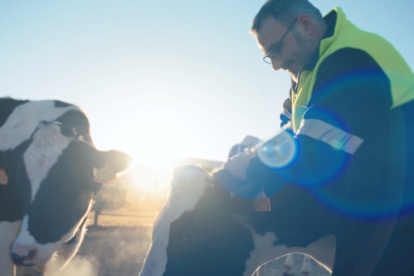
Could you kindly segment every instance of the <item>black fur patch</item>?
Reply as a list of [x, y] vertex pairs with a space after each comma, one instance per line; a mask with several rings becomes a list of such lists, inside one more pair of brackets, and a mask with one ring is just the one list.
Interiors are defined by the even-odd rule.
[[78, 138], [81, 136], [88, 144], [93, 145], [93, 144], [90, 138], [89, 127], [89, 122], [87, 118], [83, 112], [75, 110], [70, 110], [55, 120], [62, 123], [61, 130], [63, 135], [70, 137], [74, 137]]
[[54, 100], [55, 106], [56, 107], [67, 107], [74, 106], [74, 105], [64, 102], [56, 100]]
[[26, 100], [27, 101], [20, 100], [16, 100], [9, 98], [0, 98], [0, 127], [2, 127], [11, 113], [12, 113], [15, 108], [20, 105], [29, 102]]
[[81, 142], [72, 142], [63, 152], [56, 164], [50, 170], [45, 180], [43, 180], [34, 200], [31, 205], [28, 213], [29, 217], [29, 231], [38, 243], [44, 244], [58, 241], [73, 228], [76, 223], [85, 215], [88, 206], [92, 198], [94, 188], [93, 175], [93, 164], [89, 152], [85, 152], [85, 148], [81, 146]]
[[1, 162], [0, 167], [4, 167], [9, 180], [7, 185], [0, 185], [0, 221], [9, 221], [11, 222], [21, 220], [26, 212], [30, 203], [31, 191], [30, 184], [22, 158], [23, 154], [30, 144], [30, 141], [26, 141], [13, 150], [14, 151], [1, 152]]
[[196, 206], [194, 210], [185, 212], [182, 216], [171, 224], [169, 236], [169, 243], [167, 249], [167, 259], [168, 259], [164, 276], [171, 276], [175, 275], [188, 276], [209, 276], [214, 275], [219, 276], [238, 275], [242, 275], [245, 268], [245, 263], [248, 258], [250, 253], [254, 248], [253, 239], [248, 229], [238, 222], [230, 211], [231, 207], [230, 205], [231, 199], [229, 193], [224, 189], [218, 185], [214, 187], [207, 187], [205, 193]]

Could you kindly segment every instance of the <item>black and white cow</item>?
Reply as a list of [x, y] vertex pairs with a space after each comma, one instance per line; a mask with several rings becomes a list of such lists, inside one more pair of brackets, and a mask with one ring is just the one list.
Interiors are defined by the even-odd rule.
[[34, 266], [43, 269], [48, 266], [65, 265], [76, 253], [83, 240], [85, 232], [87, 215], [93, 203], [93, 198], [103, 183], [127, 168], [131, 162], [130, 155], [117, 151], [97, 151], [90, 136], [88, 119], [82, 110], [76, 106], [62, 102], [50, 100], [40, 101], [24, 101], [1, 97], [0, 102], [0, 276], [10, 276], [15, 274], [15, 265]]
[[[336, 276], [403, 275], [413, 275], [414, 265], [412, 261], [414, 248], [408, 246], [395, 248], [388, 242], [395, 238], [392, 233], [397, 228], [402, 230], [413, 222], [412, 215], [398, 222], [358, 221], [348, 217], [343, 217], [325, 206], [307, 189], [289, 184], [269, 197], [271, 209], [266, 212], [257, 212], [254, 207], [257, 201], [235, 196], [220, 184], [209, 174], [197, 167], [180, 167], [174, 171], [169, 197], [154, 225], [152, 243], [141, 272], [140, 276], [212, 276], [250, 276], [264, 263], [291, 253], [300, 253], [310, 256]], [[412, 233], [407, 232], [407, 241]], [[400, 234], [398, 238], [405, 238]]]
[[[258, 138], [250, 135], [246, 135], [243, 140], [239, 143], [232, 146], [228, 155], [228, 160], [239, 153], [246, 151], [244, 150], [249, 150], [252, 148], [254, 148], [262, 142], [263, 141]], [[292, 276], [293, 254], [288, 254], [285, 261], [284, 268], [283, 276]], [[303, 261], [302, 271], [302, 275], [309, 275], [311, 268], [311, 262], [309, 256], [305, 255]], [[261, 275], [260, 274], [258, 269], [257, 274], [257, 276]], [[264, 269], [264, 267], [261, 268]]]
[[[293, 186], [289, 189], [276, 194], [271, 198], [272, 204], [272, 212], [254, 212], [254, 201], [234, 196], [214, 180], [212, 176], [206, 173], [199, 168], [189, 166], [176, 169], [171, 184], [171, 188], [169, 197], [154, 225], [152, 244], [140, 276], [188, 276], [193, 275], [204, 276], [217, 275], [250, 276], [264, 263], [294, 252], [310, 255], [328, 270], [332, 269], [335, 252], [335, 238], [327, 232], [323, 233], [311, 233], [310, 237], [294, 237], [289, 229], [300, 227], [297, 220], [288, 220], [292, 217], [290, 213], [298, 210], [291, 198], [298, 198], [302, 200], [307, 195]], [[322, 220], [314, 223], [324, 223]], [[303, 218], [300, 214], [298, 220]]]

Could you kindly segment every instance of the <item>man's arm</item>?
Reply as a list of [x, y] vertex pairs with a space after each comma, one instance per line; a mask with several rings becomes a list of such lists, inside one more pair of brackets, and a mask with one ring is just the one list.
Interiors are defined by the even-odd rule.
[[[284, 166], [276, 167], [267, 166], [256, 156], [252, 158], [246, 170], [247, 176], [247, 182], [254, 182], [269, 187], [266, 193], [270, 194], [277, 189], [266, 183], [271, 182], [279, 188], [288, 182], [301, 186], [312, 187], [320, 187], [332, 183], [327, 189], [335, 192], [339, 198], [346, 197], [351, 190], [356, 190], [364, 195], [376, 189], [382, 190], [384, 184], [374, 187], [371, 183], [386, 183], [387, 174], [391, 152], [390, 145], [390, 123], [389, 111], [391, 104], [390, 84], [386, 75], [376, 62], [367, 54], [360, 50], [347, 48], [340, 50], [329, 57], [322, 63], [319, 69], [312, 97], [305, 114], [300, 128], [293, 138], [296, 154], [292, 161]], [[287, 151], [292, 150], [288, 144], [281, 146], [280, 151]], [[348, 183], [346, 188], [340, 186], [344, 181]], [[225, 164], [236, 168], [236, 165]], [[233, 163], [238, 162], [235, 157]]]

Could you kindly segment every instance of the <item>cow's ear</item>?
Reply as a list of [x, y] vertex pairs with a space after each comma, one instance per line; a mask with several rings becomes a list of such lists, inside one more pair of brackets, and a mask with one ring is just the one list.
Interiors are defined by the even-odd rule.
[[8, 181], [8, 176], [6, 175], [5, 168], [1, 167], [0, 170], [0, 185], [7, 185]]
[[94, 157], [94, 181], [97, 182], [107, 184], [113, 183], [117, 178], [117, 174], [125, 170], [130, 166], [132, 162], [132, 158], [128, 154], [114, 150], [109, 151], [96, 151]]

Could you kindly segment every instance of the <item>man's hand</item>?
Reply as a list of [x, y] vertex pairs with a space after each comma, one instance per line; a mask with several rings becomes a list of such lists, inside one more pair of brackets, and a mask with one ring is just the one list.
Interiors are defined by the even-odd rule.
[[253, 147], [252, 149], [247, 150], [244, 152], [239, 153], [236, 155], [232, 157], [225, 163], [224, 168], [225, 169], [234, 177], [241, 180], [245, 181], [249, 180], [247, 178], [246, 171], [248, 166], [251, 159], [256, 157], [256, 156], [255, 152]]
[[254, 152], [245, 150], [245, 152], [241, 152], [236, 155], [232, 157], [217, 171], [213, 173], [214, 178], [226, 189], [234, 195], [240, 197], [254, 199], [261, 190], [262, 188], [260, 184], [259, 185], [253, 181], [248, 180], [246, 171], [248, 167], [251, 160], [256, 156]]
[[256, 146], [262, 142], [262, 140], [256, 137], [250, 135], [246, 135], [243, 140], [240, 144], [241, 145], [245, 147], [252, 148], [256, 147]]

